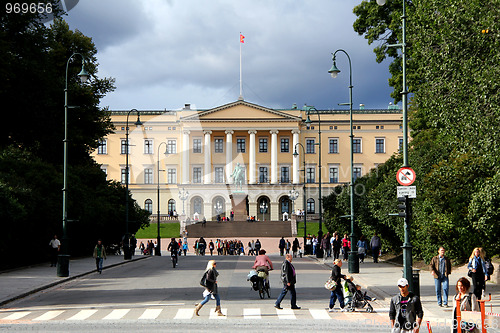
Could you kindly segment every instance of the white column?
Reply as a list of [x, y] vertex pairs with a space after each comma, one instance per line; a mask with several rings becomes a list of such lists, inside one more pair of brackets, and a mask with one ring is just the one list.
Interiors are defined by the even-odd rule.
[[248, 133], [250, 134], [249, 151], [250, 151], [249, 158], [249, 184], [255, 184], [256, 182], [256, 152], [255, 139], [257, 131], [255, 130], [249, 130]]
[[[293, 157], [292, 171], [292, 175], [293, 179], [292, 180], [293, 184], [297, 184], [300, 182], [299, 169], [300, 169], [299, 165], [299, 158], [303, 158], [305, 157], [300, 155], [302, 155], [302, 151], [300, 147], [297, 147], [297, 151], [299, 155]], [[295, 150], [296, 145], [299, 141], [299, 135], [300, 131], [298, 130], [292, 130], [293, 137], [292, 142], [292, 154]]]
[[277, 155], [278, 148], [277, 143], [277, 134], [280, 132], [277, 130], [272, 130], [270, 131], [271, 135], [271, 184], [277, 184], [278, 182], [278, 174]]
[[231, 130], [227, 130], [225, 131], [226, 137], [226, 183], [230, 183], [231, 181], [230, 177], [229, 177], [232, 173], [233, 169], [232, 164], [233, 158], [232, 153], [233, 149], [232, 140], [232, 136], [235, 132]]
[[190, 150], [189, 148], [190, 142], [189, 143], [190, 138], [190, 131], [188, 130], [183, 130], [182, 149], [182, 166], [181, 170], [182, 174], [182, 183], [184, 184], [189, 184], [190, 174], [189, 156]]
[[211, 182], [212, 176], [211, 178], [212, 173], [211, 158], [211, 137], [212, 131], [208, 130], [204, 131], [204, 184], [210, 184]]

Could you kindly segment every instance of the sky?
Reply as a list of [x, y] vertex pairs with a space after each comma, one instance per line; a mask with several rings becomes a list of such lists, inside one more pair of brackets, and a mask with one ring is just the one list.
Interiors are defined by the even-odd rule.
[[[377, 64], [373, 50], [377, 42], [370, 45], [352, 29], [356, 17], [351, 11], [362, 0], [121, 0], [81, 0], [65, 17], [72, 30], [78, 30], [93, 39], [98, 51], [99, 77], [112, 77], [116, 79], [116, 90], [101, 100], [101, 107], [108, 107], [112, 110], [129, 110], [133, 108], [141, 110], [177, 110], [188, 104], [197, 109], [207, 109], [236, 101], [240, 94], [240, 49], [241, 45], [243, 97], [245, 101], [276, 109], [288, 109], [295, 103], [299, 108], [306, 104], [323, 110], [348, 108], [337, 104], [349, 102], [349, 65], [347, 55], [337, 53], [337, 67], [342, 71], [335, 80], [327, 73], [332, 65], [332, 53], [339, 49], [345, 50], [352, 60], [353, 108], [357, 109], [362, 102], [367, 109], [386, 108], [393, 100], [390, 96], [388, 61]], [[240, 33], [245, 36], [244, 43], [240, 43]]]

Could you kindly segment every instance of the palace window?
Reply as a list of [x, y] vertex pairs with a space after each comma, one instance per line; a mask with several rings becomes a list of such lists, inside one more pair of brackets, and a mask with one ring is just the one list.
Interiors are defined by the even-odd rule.
[[194, 167], [193, 170], [193, 183], [201, 183], [202, 174], [201, 167]]
[[309, 154], [314, 154], [315, 152], [315, 139], [306, 139], [306, 153]]
[[307, 213], [310, 214], [314, 214], [315, 212], [315, 200], [311, 198], [310, 197], [307, 201]]
[[353, 170], [353, 180], [354, 182], [357, 178], [362, 176], [362, 168], [360, 167], [354, 167]]
[[359, 138], [355, 138], [357, 139], [353, 139], [353, 153], [361, 153], [361, 139]]
[[329, 170], [329, 175], [330, 183], [338, 183], [338, 167], [330, 167]]
[[177, 182], [176, 169], [174, 168], [169, 168], [167, 171], [167, 180], [168, 184], [176, 184]]
[[151, 199], [146, 199], [144, 205], [144, 209], [150, 213], [154, 212], [153, 211], [152, 204], [153, 204]]
[[169, 154], [176, 154], [176, 140], [167, 140], [167, 148], [166, 153]]
[[144, 142], [144, 154], [153, 154], [153, 140], [151, 139], [145, 139]]
[[281, 169], [281, 183], [288, 183], [290, 182], [289, 171], [289, 167], [287, 166], [282, 166]]
[[246, 152], [245, 145], [246, 141], [245, 138], [237, 138], [237, 152], [240, 153], [244, 153]]
[[101, 154], [107, 154], [107, 139], [102, 139], [104, 140], [99, 140], [98, 152], [96, 153]]
[[289, 138], [281, 138], [281, 152], [284, 153], [288, 153], [289, 151]]
[[268, 151], [268, 139], [266, 138], [260, 138], [259, 141], [259, 152], [262, 153], [267, 153]]
[[147, 169], [144, 169], [144, 183], [147, 184], [153, 184], [153, 169], [149, 168], [145, 168]]
[[315, 183], [315, 167], [310, 167], [306, 168], [306, 182], [309, 183]]
[[376, 153], [385, 153], [385, 139], [383, 138], [376, 138]]
[[333, 153], [337, 154], [338, 152], [338, 139], [336, 138], [330, 138], [329, 141], [329, 153]]
[[202, 147], [201, 140], [202, 139], [197, 138], [193, 139], [193, 153], [201, 153], [202, 151]]
[[268, 168], [266, 167], [259, 167], [259, 182], [262, 183], [267, 183], [268, 181]]
[[127, 154], [127, 147], [128, 145], [128, 152], [130, 155], [130, 145], [131, 144], [127, 145], [127, 140], [126, 139], [122, 139], [121, 142], [121, 154]]
[[215, 138], [214, 141], [214, 145], [215, 153], [223, 153], [223, 138]]
[[222, 167], [215, 167], [214, 172], [215, 170], [215, 183], [224, 183], [224, 168]]

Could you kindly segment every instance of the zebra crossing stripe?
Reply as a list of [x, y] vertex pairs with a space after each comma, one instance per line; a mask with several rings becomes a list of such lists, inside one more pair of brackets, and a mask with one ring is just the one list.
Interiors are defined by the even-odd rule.
[[218, 316], [218, 315], [215, 311], [215, 309], [211, 309], [210, 311], [210, 315], [209, 319], [227, 319], [227, 309], [221, 309], [222, 313], [226, 316]]
[[320, 320], [327, 319], [331, 319], [330, 315], [328, 314], [327, 310], [315, 309], [310, 309], [309, 311], [311, 315], [314, 319], [322, 319]]
[[159, 316], [163, 309], [146, 309], [143, 313], [138, 319], [155, 319]]
[[45, 321], [53, 319], [58, 316], [64, 312], [64, 310], [55, 310], [51, 311], [48, 311], [42, 315], [32, 320], [35, 321]]
[[120, 319], [126, 315], [130, 310], [131, 309], [116, 309], [103, 318], [105, 320], [115, 320]]
[[98, 311], [94, 309], [89, 309], [91, 310], [82, 310], [78, 312], [78, 313], [67, 319], [68, 320], [83, 320], [87, 319], [95, 313]]
[[295, 320], [296, 318], [296, 317], [292, 309], [281, 309], [283, 310], [276, 309], [276, 312], [280, 320]]
[[1, 319], [3, 320], [17, 320], [22, 318], [30, 314], [31, 312], [32, 311], [27, 311], [25, 312], [16, 312], [11, 314], [4, 318]]
[[194, 309], [192, 308], [188, 309], [180, 309], [178, 310], [174, 319], [190, 319], [192, 318], [194, 313]]
[[260, 308], [245, 308], [243, 313], [244, 319], [261, 319], [261, 313]]

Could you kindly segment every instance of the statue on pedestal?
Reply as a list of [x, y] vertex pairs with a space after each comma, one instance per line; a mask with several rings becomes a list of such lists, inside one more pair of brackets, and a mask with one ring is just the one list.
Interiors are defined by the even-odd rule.
[[232, 175], [231, 173], [230, 177], [233, 178], [233, 184], [235, 184], [238, 188], [239, 186], [239, 192], [242, 192], [242, 187], [245, 177], [243, 167], [239, 164], [241, 163], [237, 163], [234, 169]]

